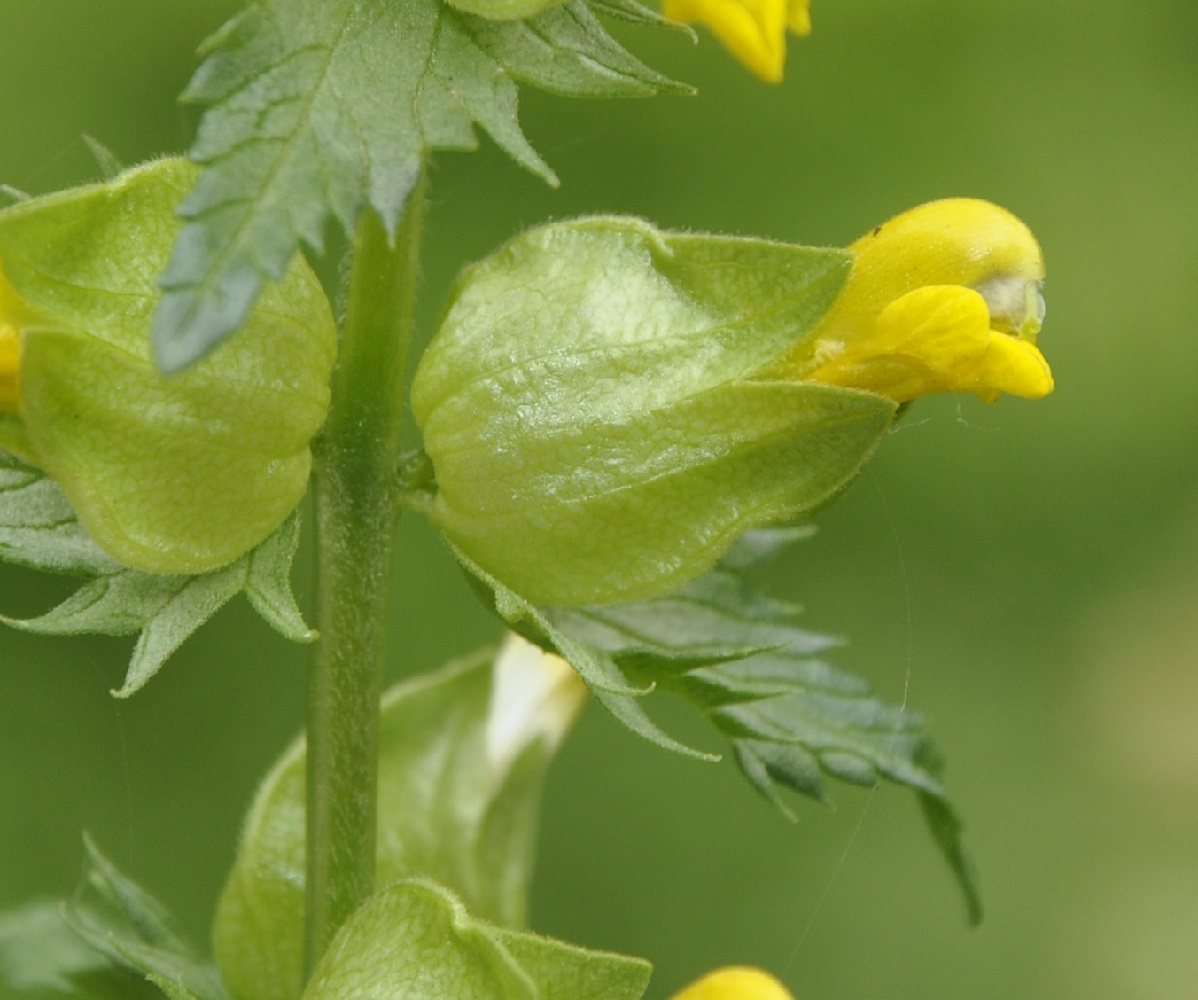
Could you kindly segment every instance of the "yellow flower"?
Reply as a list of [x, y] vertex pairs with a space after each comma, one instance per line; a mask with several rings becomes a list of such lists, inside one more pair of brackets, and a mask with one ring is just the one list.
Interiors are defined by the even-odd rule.
[[782, 362], [782, 369], [792, 377], [873, 392], [903, 403], [926, 394], [966, 391], [992, 403], [1003, 392], [1027, 398], [1042, 398], [1053, 390], [1051, 370], [1035, 343], [1045, 312], [1039, 288], [1045, 272], [1041, 250], [1028, 228], [1010, 213], [985, 201], [953, 198], [917, 207], [878, 227], [852, 245], [855, 258], [852, 274], [834, 305], [806, 343]]
[[19, 366], [19, 338], [16, 328], [0, 321], [0, 412], [14, 414], [18, 412], [19, 396], [17, 378]]
[[701, 23], [707, 26], [734, 56], [765, 82], [776, 83], [782, 81], [786, 52], [786, 30], [802, 37], [810, 33], [809, 0], [663, 0], [662, 9], [666, 17], [686, 23]]
[[20, 354], [19, 320], [18, 315], [20, 311], [18, 301], [1, 268], [0, 271], [0, 413], [16, 415], [19, 410], [18, 378]]
[[707, 974], [675, 995], [671, 1000], [793, 1000], [792, 995], [779, 981], [769, 974], [756, 968], [732, 966], [720, 969]]

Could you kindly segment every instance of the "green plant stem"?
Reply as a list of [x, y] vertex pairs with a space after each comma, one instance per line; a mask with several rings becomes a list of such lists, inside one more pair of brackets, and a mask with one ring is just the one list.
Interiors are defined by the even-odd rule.
[[347, 298], [329, 416], [317, 447], [314, 480], [317, 550], [316, 620], [320, 635], [310, 666], [307, 741], [307, 862], [306, 967], [309, 973], [343, 922], [372, 891], [375, 869], [378, 715], [389, 613], [405, 383], [419, 255], [424, 189], [422, 180], [412, 194], [393, 244], [373, 210], [363, 212], [353, 242]]

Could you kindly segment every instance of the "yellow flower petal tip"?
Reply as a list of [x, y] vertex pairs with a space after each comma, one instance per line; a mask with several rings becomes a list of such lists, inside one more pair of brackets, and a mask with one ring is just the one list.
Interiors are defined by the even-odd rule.
[[663, 0], [662, 9], [665, 16], [679, 22], [704, 24], [743, 65], [765, 82], [776, 83], [782, 81], [786, 55], [786, 31], [802, 36], [810, 34], [809, 0]]
[[808, 36], [811, 32], [811, 23], [809, 7], [809, 0], [789, 0], [787, 7], [787, 26], [792, 34], [802, 37]]
[[789, 358], [784, 366], [790, 376], [877, 393], [901, 403], [937, 392], [967, 392], [991, 402], [1004, 393], [1032, 399], [1046, 397], [1055, 387], [1049, 366], [1035, 344], [1046, 312], [1040, 290], [1044, 272], [1043, 254], [1031, 231], [1011, 213], [988, 202], [970, 199], [952, 199], [925, 204], [884, 223], [850, 246], [856, 258], [851, 276], [833, 306], [805, 346]]
[[773, 976], [757, 968], [734, 966], [716, 970], [706, 975], [677, 993], [671, 1000], [794, 1000], [792, 994]]

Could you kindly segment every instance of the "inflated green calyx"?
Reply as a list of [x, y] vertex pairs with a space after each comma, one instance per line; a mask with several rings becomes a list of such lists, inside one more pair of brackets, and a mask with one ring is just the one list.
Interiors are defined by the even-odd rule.
[[709, 568], [738, 535], [751, 527], [793, 517], [828, 498], [854, 475], [891, 424], [896, 406], [878, 395], [779, 377], [770, 367], [810, 333], [834, 300], [852, 266], [850, 253], [732, 237], [666, 233], [636, 219], [595, 218], [550, 225], [527, 232], [464, 273], [413, 384], [413, 406], [438, 483], [430, 513], [447, 536], [478, 565], [532, 602], [555, 604], [605, 603], [638, 599], [669, 591]]
[[133, 169], [112, 181], [23, 202], [0, 213], [0, 431], [0, 446], [47, 471], [62, 486], [84, 526], [100, 546], [129, 567], [165, 574], [205, 572], [236, 559], [268, 537], [298, 504], [306, 489], [311, 461], [309, 444], [328, 408], [328, 383], [335, 352], [335, 332], [329, 307], [317, 279], [300, 259], [280, 282], [268, 287], [240, 333], [202, 360], [177, 375], [163, 376], [154, 364], [149, 337], [152, 314], [160, 296], [157, 281], [179, 230], [174, 208], [193, 182], [195, 168], [181, 160], [164, 160]]

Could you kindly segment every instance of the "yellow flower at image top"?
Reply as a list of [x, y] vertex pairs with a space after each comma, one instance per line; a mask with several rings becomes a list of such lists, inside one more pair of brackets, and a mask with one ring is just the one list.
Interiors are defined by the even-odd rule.
[[716, 970], [704, 976], [674, 995], [673, 1000], [794, 1000], [792, 994], [773, 976], [759, 969], [751, 967], [732, 966]]
[[738, 60], [765, 82], [776, 83], [782, 81], [786, 55], [786, 32], [806, 37], [810, 32], [809, 0], [663, 0], [662, 9], [666, 17], [685, 23], [705, 24]]
[[839, 297], [808, 340], [780, 364], [782, 372], [804, 380], [874, 392], [901, 404], [925, 395], [947, 392], [971, 393], [990, 403], [1003, 393], [1034, 399], [1049, 395], [1054, 386], [1051, 370], [1035, 343], [1046, 311], [1040, 289], [1044, 274], [1043, 253], [1029, 229], [1012, 214], [988, 202], [974, 199], [949, 199], [921, 205], [875, 228], [850, 247], [855, 257], [853, 271]]

